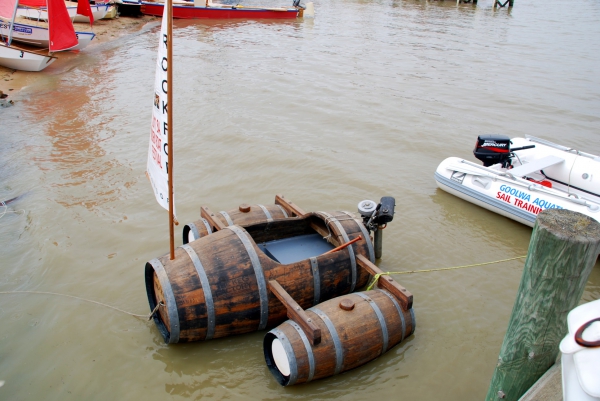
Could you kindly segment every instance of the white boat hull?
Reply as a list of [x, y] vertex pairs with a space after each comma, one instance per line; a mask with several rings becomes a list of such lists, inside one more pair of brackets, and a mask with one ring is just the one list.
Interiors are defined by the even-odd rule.
[[[40, 9], [18, 8], [17, 15], [23, 17], [36, 20], [47, 21], [48, 15], [45, 8]], [[94, 19], [97, 20], [104, 18], [111, 5], [109, 4], [96, 4], [94, 5], [90, 5]], [[68, 6], [67, 9], [69, 16], [73, 22], [85, 22], [89, 23], [90, 21], [89, 17], [77, 14], [77, 5], [73, 6]]]
[[[537, 214], [544, 210], [554, 208], [567, 209], [581, 213], [600, 221], [600, 197], [595, 194], [600, 194], [600, 160], [592, 155], [583, 156], [572, 151], [561, 150], [536, 143], [535, 150], [516, 151], [524, 166], [548, 156], [559, 157], [565, 161], [553, 165], [535, 173], [528, 174], [528, 178], [545, 181], [549, 188], [522, 177], [515, 177], [510, 174], [511, 170], [506, 170], [496, 166], [486, 167], [455, 157], [446, 158], [437, 168], [435, 178], [439, 188], [460, 198], [526, 225], [533, 227]], [[516, 137], [513, 141], [516, 147], [531, 144], [531, 141]]]
[[[27, 44], [32, 46], [44, 48], [49, 48], [49, 32], [47, 28], [32, 25], [15, 23], [13, 26], [13, 35], [12, 39], [15, 41]], [[76, 32], [78, 42], [77, 46], [67, 50], [80, 50], [86, 47], [94, 39], [95, 35], [93, 32]], [[0, 21], [0, 35], [8, 36], [10, 27], [9, 23]]]
[[42, 70], [56, 60], [56, 57], [42, 55], [13, 47], [8, 47], [4, 45], [0, 45], [0, 65], [9, 68], [22, 71], [29, 71], [36, 72]]

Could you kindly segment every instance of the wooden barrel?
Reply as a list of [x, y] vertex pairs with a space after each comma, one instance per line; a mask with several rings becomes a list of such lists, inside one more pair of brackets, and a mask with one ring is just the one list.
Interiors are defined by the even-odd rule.
[[[276, 219], [289, 218], [288, 214], [282, 206], [274, 204], [265, 206], [260, 204], [252, 205], [242, 204], [236, 209], [215, 213], [215, 217], [219, 219], [224, 226], [237, 225], [244, 227], [263, 222], [270, 222]], [[213, 230], [205, 219], [201, 219], [185, 225], [183, 229], [183, 243], [186, 244], [205, 235], [211, 234]]]
[[331, 376], [360, 366], [381, 355], [398, 344], [413, 333], [416, 325], [413, 309], [404, 310], [396, 298], [386, 290], [379, 289], [371, 291], [355, 293], [335, 298], [317, 305], [305, 311], [309, 317], [321, 330], [321, 342], [313, 346], [298, 324], [289, 320], [267, 333], [263, 342], [265, 359], [268, 367], [279, 383], [284, 386], [302, 383]]
[[[369, 237], [364, 236], [364, 227], [359, 219], [346, 219], [340, 223], [335, 216], [344, 219], [345, 213], [333, 212], [325, 219], [323, 214], [309, 214], [300, 218], [282, 219], [259, 223], [244, 228], [234, 225], [179, 247], [175, 250], [175, 260], [170, 260], [169, 254], [147, 262], [145, 269], [146, 287], [151, 311], [160, 304], [154, 319], [166, 342], [171, 343], [205, 340], [260, 330], [277, 325], [286, 319], [286, 309], [273, 294], [268, 291], [267, 280], [276, 279], [281, 285], [304, 309], [323, 301], [350, 292], [367, 284], [369, 274], [357, 266], [355, 258], [359, 254], [373, 260], [373, 247]], [[259, 245], [271, 241], [291, 239], [308, 235], [330, 238], [332, 247], [340, 245], [338, 238], [353, 239], [361, 235], [363, 239], [339, 251], [329, 254], [321, 254], [287, 264], [280, 263], [271, 258]]]

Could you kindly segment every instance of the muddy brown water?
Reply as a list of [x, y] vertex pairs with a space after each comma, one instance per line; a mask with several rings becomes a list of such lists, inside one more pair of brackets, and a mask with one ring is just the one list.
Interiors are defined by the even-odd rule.
[[[200, 204], [224, 211], [243, 203], [272, 203], [275, 193], [282, 193], [307, 210], [355, 210], [359, 200], [391, 195], [397, 198], [396, 218], [384, 232], [383, 271], [414, 270], [470, 264], [526, 255], [531, 229], [437, 190], [433, 175], [438, 164], [449, 155], [470, 158], [476, 136], [483, 133], [530, 134], [596, 154], [600, 154], [600, 6], [595, 0], [529, 2], [516, 0], [513, 10], [493, 9], [491, 1], [481, 0], [477, 6], [410, 0], [374, 1], [335, 0], [316, 4], [316, 19], [284, 22], [265, 21], [175, 22], [174, 75], [175, 191], [178, 219], [184, 223], [198, 218]], [[0, 294], [0, 400], [208, 399], [346, 399], [479, 400], [485, 396], [512, 308], [523, 265], [519, 260], [496, 265], [452, 271], [397, 276], [413, 294], [417, 325], [416, 334], [372, 363], [336, 377], [292, 388], [280, 388], [266, 368], [261, 350], [264, 332], [194, 344], [166, 346], [154, 325], [106, 307], [71, 298], [40, 294]], [[0, 200], [22, 195], [0, 219], [0, 291], [31, 291], [67, 294], [101, 302], [135, 313], [148, 313], [143, 271], [145, 262], [168, 251], [167, 214], [156, 203], [144, 173], [148, 147], [158, 29], [156, 21], [137, 32], [60, 59], [18, 95], [15, 107], [0, 109]], [[600, 299], [600, 266], [594, 268], [582, 300]], [[179, 244], [181, 225], [176, 230]]]

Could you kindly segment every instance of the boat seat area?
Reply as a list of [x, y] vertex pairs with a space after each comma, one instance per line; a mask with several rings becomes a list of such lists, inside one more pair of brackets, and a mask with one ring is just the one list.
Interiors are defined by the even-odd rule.
[[514, 168], [508, 171], [510, 173], [515, 176], [522, 177], [541, 170], [548, 167], [564, 162], [564, 159], [556, 156], [550, 155], [534, 161]]
[[310, 234], [278, 240], [257, 244], [260, 249], [268, 256], [275, 261], [282, 264], [289, 264], [320, 255], [334, 248], [331, 244], [324, 240], [322, 236], [318, 234]]

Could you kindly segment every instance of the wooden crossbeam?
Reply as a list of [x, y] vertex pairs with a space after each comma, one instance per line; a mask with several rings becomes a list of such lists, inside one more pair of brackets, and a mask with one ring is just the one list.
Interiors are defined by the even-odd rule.
[[275, 198], [275, 204], [282, 206], [286, 211], [287, 212], [293, 216], [301, 217], [302, 216], [306, 214], [306, 212], [292, 202], [287, 199], [282, 195], [281, 194], [277, 194]]
[[283, 303], [287, 310], [287, 316], [299, 325], [313, 345], [318, 345], [321, 341], [321, 331], [309, 317], [306, 313], [276, 280], [269, 280], [269, 287], [272, 293]]
[[[382, 288], [388, 291], [397, 298], [397, 299], [406, 310], [412, 308], [413, 296], [407, 289], [402, 286], [391, 277], [389, 276], [381, 276], [377, 283], [378, 287]], [[356, 259], [360, 267], [364, 268], [366, 270], [372, 275], [380, 274], [384, 272], [362, 255], [358, 255]]]
[[223, 224], [209, 208], [205, 206], [201, 206], [201, 217], [207, 220], [213, 230], [218, 231], [224, 229], [225, 227]]

